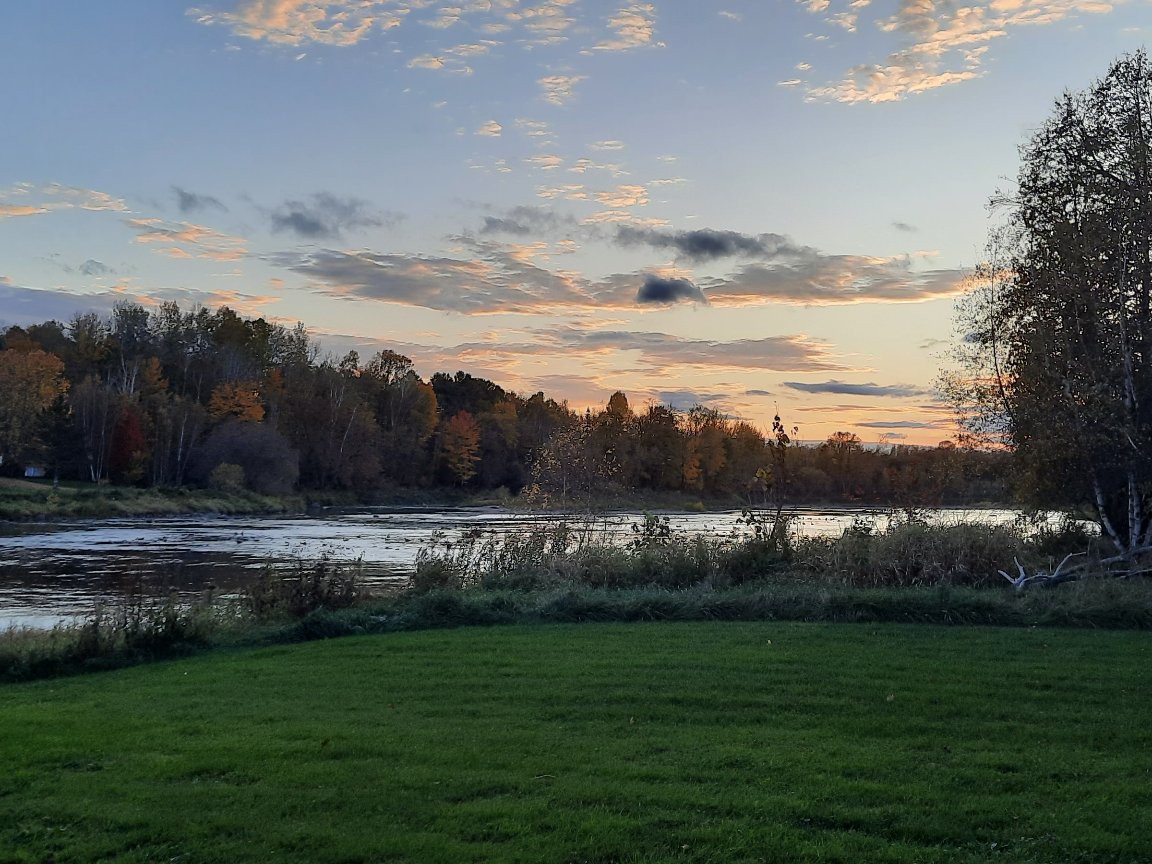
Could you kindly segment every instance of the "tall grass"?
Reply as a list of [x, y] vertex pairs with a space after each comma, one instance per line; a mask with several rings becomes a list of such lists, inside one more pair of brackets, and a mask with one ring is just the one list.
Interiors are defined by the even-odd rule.
[[141, 582], [117, 603], [99, 605], [81, 621], [59, 624], [49, 631], [20, 628], [0, 629], [0, 681], [33, 679], [122, 666], [196, 652], [212, 646], [259, 641], [266, 632], [276, 632], [289, 623], [316, 612], [348, 609], [365, 599], [358, 566], [342, 567], [325, 560], [309, 564], [301, 562], [286, 571], [266, 567], [258, 581], [235, 597], [216, 599], [209, 593], [192, 600], [169, 593], [150, 593]]
[[1038, 529], [1026, 524], [994, 525], [967, 524], [931, 525], [914, 517], [893, 521], [883, 531], [862, 520], [832, 539], [795, 537], [786, 519], [746, 510], [732, 534], [674, 533], [666, 518], [649, 516], [634, 526], [630, 542], [620, 543], [606, 531], [564, 523], [543, 523], [520, 533], [500, 534], [471, 529], [454, 538], [441, 536], [419, 554], [411, 587], [418, 593], [449, 588], [530, 589], [563, 586], [622, 588], [653, 586], [671, 588], [707, 586], [716, 588], [790, 578], [809, 578], [858, 587], [1005, 586], [999, 570], [1014, 571], [1016, 559], [1029, 567], [1051, 567], [1053, 560], [1071, 552], [1100, 557], [1099, 538], [1074, 521]]

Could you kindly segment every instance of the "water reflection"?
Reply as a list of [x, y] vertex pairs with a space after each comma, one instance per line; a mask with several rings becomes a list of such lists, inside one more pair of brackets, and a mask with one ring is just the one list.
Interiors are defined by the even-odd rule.
[[[90, 611], [97, 602], [113, 602], [141, 583], [155, 592], [175, 591], [188, 598], [210, 589], [219, 595], [233, 593], [254, 581], [263, 566], [283, 568], [324, 558], [336, 563], [361, 562], [366, 585], [378, 589], [403, 585], [419, 551], [438, 533], [475, 528], [496, 532], [515, 531], [545, 522], [579, 519], [570, 515], [531, 515], [490, 508], [423, 510], [363, 508], [292, 517], [239, 517], [205, 516], [65, 522], [46, 524], [0, 524], [0, 628], [15, 625], [44, 627]], [[797, 511], [792, 530], [803, 536], [838, 535], [856, 519], [866, 519], [883, 528], [889, 516], [872, 511], [842, 509]], [[699, 514], [667, 514], [672, 531], [727, 533], [738, 529], [739, 510]], [[631, 526], [644, 518], [641, 513], [619, 513], [597, 518], [590, 529], [616, 539], [632, 536]], [[1013, 510], [948, 511], [931, 513], [933, 521], [1008, 522], [1018, 515]]]

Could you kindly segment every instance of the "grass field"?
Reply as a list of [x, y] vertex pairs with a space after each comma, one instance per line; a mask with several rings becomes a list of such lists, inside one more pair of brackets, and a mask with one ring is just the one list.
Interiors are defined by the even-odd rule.
[[1146, 633], [873, 625], [659, 624], [515, 627], [392, 634], [225, 653], [76, 678], [0, 686], [0, 861], [355, 862], [363, 861], [674, 862], [878, 861], [1137, 862], [1152, 859], [1152, 639]]

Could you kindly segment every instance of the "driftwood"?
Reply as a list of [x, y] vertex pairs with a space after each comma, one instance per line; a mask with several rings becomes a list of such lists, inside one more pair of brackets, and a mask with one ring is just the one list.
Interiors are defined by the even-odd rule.
[[[1017, 558], [1013, 558], [1019, 575], [1015, 577], [1003, 570], [997, 571], [1019, 591], [1023, 591], [1029, 585], [1036, 584], [1051, 586], [1082, 578], [1092, 573], [1122, 578], [1152, 572], [1149, 567], [1137, 567], [1137, 559], [1152, 552], [1152, 546], [1145, 546], [1128, 551], [1124, 554], [1078, 565], [1065, 569], [1065, 567], [1072, 558], [1089, 554], [1085, 552], [1070, 553], [1050, 573], [1040, 569], [1029, 575]], [[1117, 564], [1126, 566], [1116, 569]]]
[[1076, 570], [1064, 571], [1064, 567], [1071, 558], [1088, 553], [1082, 552], [1078, 553], [1072, 553], [1065, 557], [1055, 569], [1050, 573], [1039, 570], [1032, 574], [1028, 574], [1017, 558], [1013, 558], [1019, 573], [1018, 577], [1013, 577], [1003, 570], [997, 571], [1019, 591], [1023, 591], [1025, 587], [1033, 583], [1054, 584], [1076, 578], [1084, 574], [1070, 575]]

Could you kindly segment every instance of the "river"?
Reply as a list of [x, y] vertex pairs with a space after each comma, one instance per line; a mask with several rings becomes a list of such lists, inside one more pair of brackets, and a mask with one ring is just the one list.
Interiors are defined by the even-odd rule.
[[[302, 516], [197, 516], [66, 521], [43, 524], [0, 522], [0, 630], [14, 626], [45, 627], [89, 613], [99, 603], [113, 603], [141, 584], [151, 593], [175, 592], [184, 597], [195, 597], [210, 589], [217, 595], [233, 594], [256, 579], [263, 567], [289, 568], [324, 558], [335, 564], [360, 565], [366, 587], [378, 590], [402, 588], [412, 570], [417, 552], [440, 535], [451, 536], [468, 529], [498, 532], [517, 531], [545, 521], [583, 521], [584, 517], [528, 514], [494, 508], [435, 509], [360, 508], [330, 510]], [[848, 509], [796, 510], [791, 529], [802, 536], [838, 535], [856, 519], [865, 518], [883, 527], [888, 518], [883, 512]], [[727, 533], [738, 529], [739, 510], [722, 512], [666, 514], [672, 531]], [[1018, 513], [1008, 510], [944, 510], [931, 513], [934, 522], [973, 521], [996, 523], [1011, 521]], [[642, 513], [618, 513], [597, 518], [592, 529], [618, 539], [633, 536], [631, 526], [643, 520]]]

